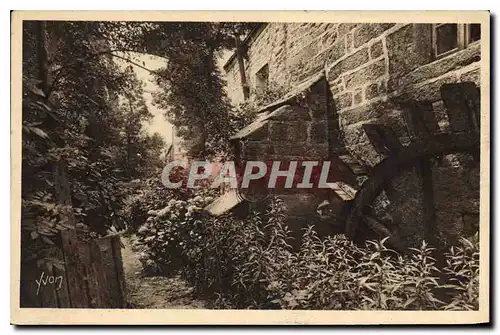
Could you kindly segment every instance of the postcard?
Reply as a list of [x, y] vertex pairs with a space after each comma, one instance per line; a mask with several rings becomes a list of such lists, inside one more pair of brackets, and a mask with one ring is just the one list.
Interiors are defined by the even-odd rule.
[[490, 266], [490, 19], [488, 11], [354, 12], [309, 12], [13, 11], [12, 16], [11, 207], [11, 323], [20, 325], [65, 324], [165, 325], [222, 324], [243, 325], [469, 324], [489, 322]]

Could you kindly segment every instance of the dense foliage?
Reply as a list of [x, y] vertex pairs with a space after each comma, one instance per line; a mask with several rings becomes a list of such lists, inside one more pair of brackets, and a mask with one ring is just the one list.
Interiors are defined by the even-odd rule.
[[[164, 111], [166, 117], [176, 127], [177, 135], [184, 140], [189, 157], [206, 158], [212, 156], [223, 156], [228, 153], [228, 139], [236, 130], [232, 125], [233, 110], [224, 88], [224, 84], [217, 61], [225, 50], [233, 50], [238, 39], [252, 29], [256, 27], [257, 23], [207, 22], [163, 22], [125, 23], [121, 22], [115, 24], [114, 28], [108, 32], [108, 39], [114, 41], [115, 48], [126, 55], [117, 55], [130, 63], [150, 71], [156, 79], [156, 83], [161, 89], [153, 93], [155, 104]], [[138, 62], [135, 56], [137, 52], [151, 54], [165, 59], [164, 67], [154, 70], [146, 68]]]
[[267, 85], [263, 90], [256, 91], [246, 100], [238, 104], [234, 109], [231, 115], [231, 129], [235, 132], [248, 125], [255, 120], [258, 111], [264, 107], [284, 97], [288, 92], [288, 88], [274, 82]]
[[216, 153], [227, 153], [228, 137], [233, 131], [230, 106], [215, 62], [216, 58], [224, 48], [233, 48], [236, 38], [253, 28], [256, 24], [239, 23], [125, 22], [31, 21], [23, 24], [23, 96], [22, 237], [23, 257], [42, 259], [43, 248], [58, 242], [57, 237], [60, 230], [76, 225], [79, 229], [94, 236], [107, 234], [108, 230], [137, 226], [149, 207], [162, 202], [148, 204], [148, 195], [157, 194], [157, 179], [164, 164], [162, 157], [164, 145], [161, 136], [147, 134], [142, 126], [153, 118], [143, 99], [143, 83], [137, 79], [132, 66], [146, 68], [135, 60], [138, 54], [151, 54], [165, 59], [165, 68], [153, 72], [162, 91], [156, 93], [156, 103], [165, 109], [170, 120], [178, 129], [178, 135], [192, 142], [189, 148], [191, 155], [203, 157]]
[[238, 219], [229, 215], [216, 218], [204, 218], [199, 211], [205, 200], [202, 196], [184, 201], [172, 201], [167, 207], [157, 212], [151, 212], [146, 224], [140, 228], [138, 244], [143, 250], [142, 258], [148, 268], [167, 272], [180, 271], [188, 281], [192, 283], [199, 294], [211, 299], [215, 308], [337, 309], [433, 310], [437, 309], [456, 310], [473, 310], [478, 308], [478, 288], [479, 264], [478, 241], [462, 240], [460, 245], [451, 248], [445, 255], [445, 263], [439, 266], [434, 256], [434, 249], [423, 241], [420, 248], [408, 250], [407, 254], [399, 254], [383, 245], [385, 241], [370, 241], [364, 246], [358, 246], [342, 235], [319, 238], [312, 226], [305, 230], [298, 251], [290, 245], [290, 234], [285, 223], [282, 207], [279, 202], [272, 202], [265, 211], [254, 211], [246, 220]]

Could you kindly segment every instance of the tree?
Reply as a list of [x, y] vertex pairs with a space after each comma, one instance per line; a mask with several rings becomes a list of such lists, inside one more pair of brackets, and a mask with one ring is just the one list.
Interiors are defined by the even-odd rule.
[[215, 62], [222, 49], [234, 48], [235, 38], [252, 28], [252, 24], [201, 22], [197, 23], [175, 22], [168, 23], [34, 21], [23, 23], [23, 139], [22, 206], [23, 246], [28, 248], [39, 243], [55, 243], [53, 237], [69, 222], [103, 235], [110, 226], [124, 227], [119, 212], [129, 192], [124, 185], [138, 179], [150, 177], [161, 169], [163, 142], [158, 135], [146, 135], [141, 126], [152, 118], [142, 98], [142, 88], [130, 67], [125, 69], [116, 64], [115, 59], [121, 59], [134, 66], [144, 67], [133, 58], [137, 53], [150, 54], [165, 58], [165, 68], [153, 72], [158, 83], [164, 89], [154, 96], [156, 103], [166, 110], [167, 117], [177, 127], [179, 135], [193, 145], [189, 148], [192, 156], [203, 157], [228, 152], [228, 138], [234, 132], [233, 111], [224, 91], [224, 83]]
[[128, 52], [126, 59], [131, 63], [144, 68], [134, 60], [133, 52], [146, 53], [165, 58], [165, 67], [156, 71], [152, 71], [157, 83], [163, 89], [154, 95], [154, 102], [165, 111], [165, 116], [177, 128], [177, 135], [190, 144], [189, 153], [192, 157], [203, 158], [215, 155], [227, 154], [230, 135], [236, 131], [232, 125], [233, 109], [224, 90], [224, 82], [215, 62], [223, 50], [236, 48], [235, 41], [250, 30], [256, 27], [258, 23], [208, 22], [175, 22], [129, 23], [115, 23], [114, 29], [108, 30], [108, 37], [116, 42], [114, 51]]

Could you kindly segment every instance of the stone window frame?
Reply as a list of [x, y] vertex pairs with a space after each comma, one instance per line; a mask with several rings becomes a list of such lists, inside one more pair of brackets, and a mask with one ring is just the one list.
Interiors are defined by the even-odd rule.
[[[432, 24], [432, 55], [434, 60], [439, 59], [445, 57], [458, 51], [466, 48], [470, 45], [474, 43], [479, 43], [482, 37], [472, 42], [471, 31], [471, 26], [476, 24], [445, 23], [440, 23], [438, 24]], [[455, 24], [457, 27], [457, 47], [455, 48], [439, 54], [437, 52], [437, 28], [447, 24]]]

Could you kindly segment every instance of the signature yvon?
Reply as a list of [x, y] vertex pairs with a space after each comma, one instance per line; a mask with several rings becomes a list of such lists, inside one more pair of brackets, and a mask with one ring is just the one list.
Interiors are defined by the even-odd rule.
[[39, 280], [35, 279], [35, 281], [38, 285], [37, 290], [37, 296], [39, 293], [40, 287], [43, 286], [47, 286], [48, 284], [56, 286], [56, 290], [58, 290], [62, 287], [63, 277], [61, 276], [52, 276], [54, 275], [44, 277], [45, 273], [43, 272], [42, 272]]

